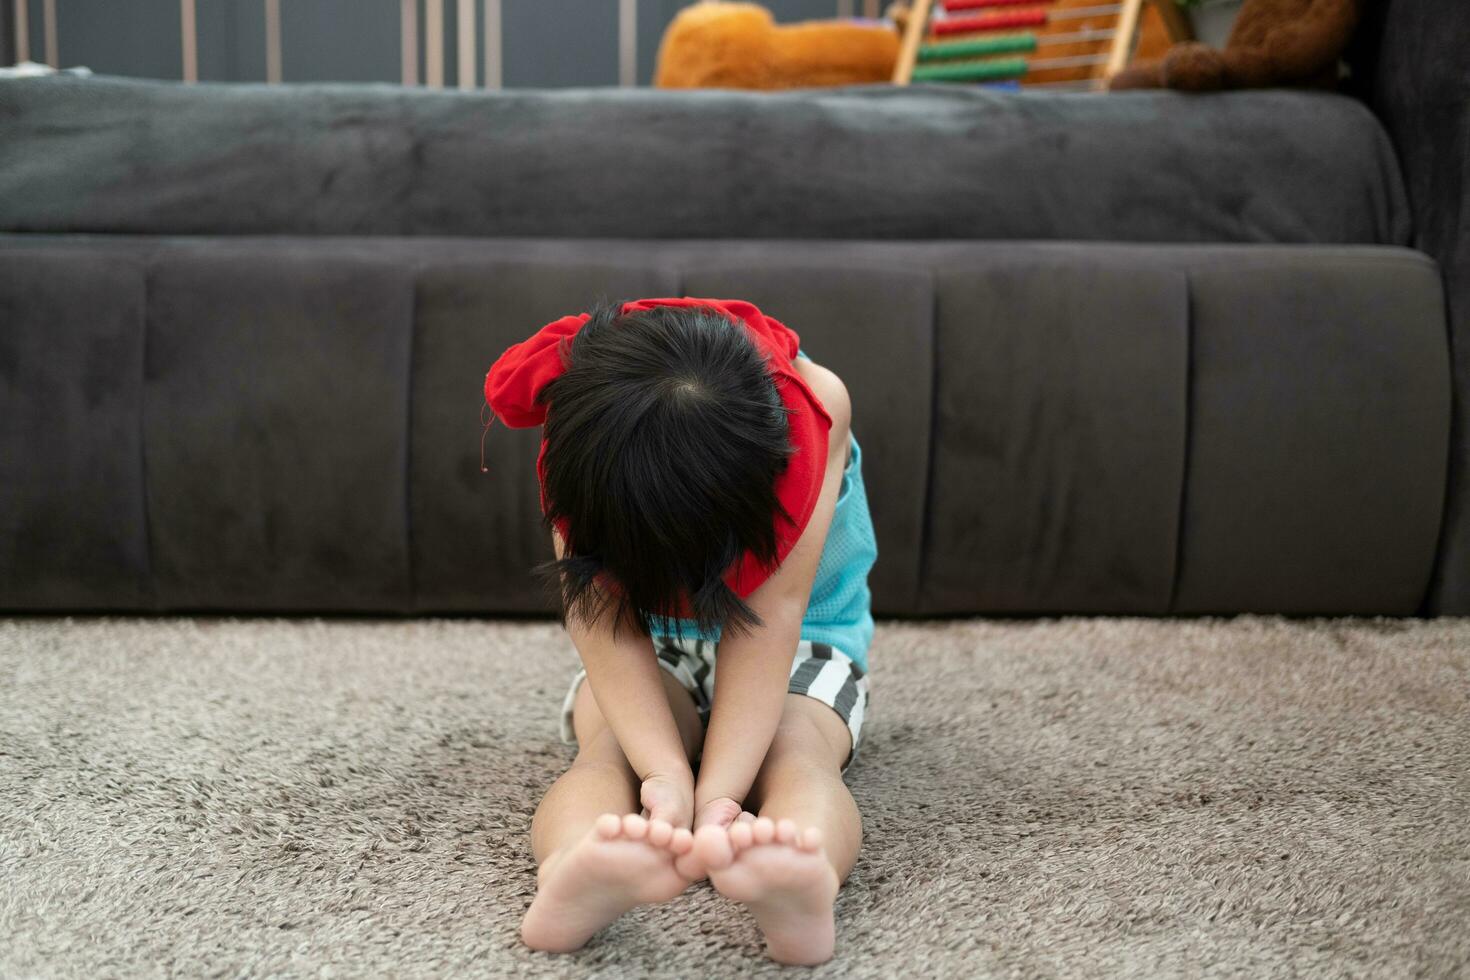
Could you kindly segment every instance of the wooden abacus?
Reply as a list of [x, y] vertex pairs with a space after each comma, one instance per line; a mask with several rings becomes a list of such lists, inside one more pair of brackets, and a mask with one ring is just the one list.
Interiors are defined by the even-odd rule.
[[[938, 0], [913, 0], [893, 80], [898, 86], [914, 82], [998, 82], [1027, 83], [1028, 76], [1061, 70], [1083, 75], [1081, 79], [1047, 83], [1077, 88], [1098, 88], [1129, 62], [1145, 0], [1104, 0], [1088, 6], [1071, 6], [1056, 0]], [[1172, 0], [1153, 0], [1171, 40], [1188, 40], [1191, 32]], [[1044, 48], [1066, 46], [1069, 51], [1050, 57], [1036, 57]]]

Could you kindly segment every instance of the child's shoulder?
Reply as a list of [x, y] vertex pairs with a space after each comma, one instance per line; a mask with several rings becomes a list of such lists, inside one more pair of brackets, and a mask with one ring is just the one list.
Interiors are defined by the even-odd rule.
[[793, 367], [820, 401], [832, 420], [831, 437], [828, 445], [845, 448], [851, 417], [851, 406], [849, 394], [841, 378], [832, 371], [803, 356], [793, 359]]

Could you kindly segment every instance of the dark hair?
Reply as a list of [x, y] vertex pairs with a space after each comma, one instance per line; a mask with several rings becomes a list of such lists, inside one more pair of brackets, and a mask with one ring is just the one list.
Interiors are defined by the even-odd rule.
[[613, 608], [615, 626], [630, 620], [643, 635], [651, 632], [651, 617], [678, 617], [682, 601], [702, 632], [718, 625], [737, 632], [760, 624], [759, 616], [724, 583], [723, 576], [747, 551], [768, 567], [776, 564], [776, 518], [784, 514], [774, 488], [790, 454], [786, 412], [763, 357], [742, 326], [713, 310], [667, 306], [621, 314], [621, 305], [603, 304], [593, 311], [570, 343], [565, 372], [544, 387], [537, 399], [546, 405], [544, 468], [547, 528], [566, 522], [563, 557], [538, 568], [559, 592], [564, 611], [590, 622]]

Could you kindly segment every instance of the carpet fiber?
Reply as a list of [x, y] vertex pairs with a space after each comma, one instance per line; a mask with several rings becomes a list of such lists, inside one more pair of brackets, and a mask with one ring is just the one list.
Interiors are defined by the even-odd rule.
[[[838, 903], [838, 957], [814, 974], [829, 977], [1186, 975], [1465, 976], [1470, 955], [1470, 620], [1285, 622], [1251, 618], [1228, 621], [1071, 620], [879, 625], [866, 744], [848, 778], [866, 818], [867, 846]], [[15, 620], [0, 622], [0, 975], [82, 977], [173, 974], [191, 976], [734, 976], [774, 974], [745, 915], [702, 885], [662, 908], [633, 912], [573, 956], [536, 955], [518, 946], [517, 923], [534, 889], [527, 830], [539, 794], [572, 756], [557, 740], [553, 718], [575, 657], [555, 625], [467, 621]]]

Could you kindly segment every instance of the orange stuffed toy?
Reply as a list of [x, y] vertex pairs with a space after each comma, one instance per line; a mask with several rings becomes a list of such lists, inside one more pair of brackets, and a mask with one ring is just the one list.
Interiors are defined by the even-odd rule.
[[754, 3], [704, 2], [684, 8], [669, 25], [660, 46], [654, 83], [659, 88], [718, 88], [766, 90], [881, 82], [889, 81], [898, 55], [899, 35], [890, 25], [839, 21], [813, 21], [777, 27], [769, 11]]
[[1293, 86], [1332, 88], [1337, 84], [1339, 58], [1346, 47], [1358, 20], [1358, 0], [1244, 0], [1223, 51], [1193, 41], [1174, 45], [1160, 61], [1124, 70], [1110, 80], [1110, 89], [1166, 88], [1197, 92], [1230, 89]]

